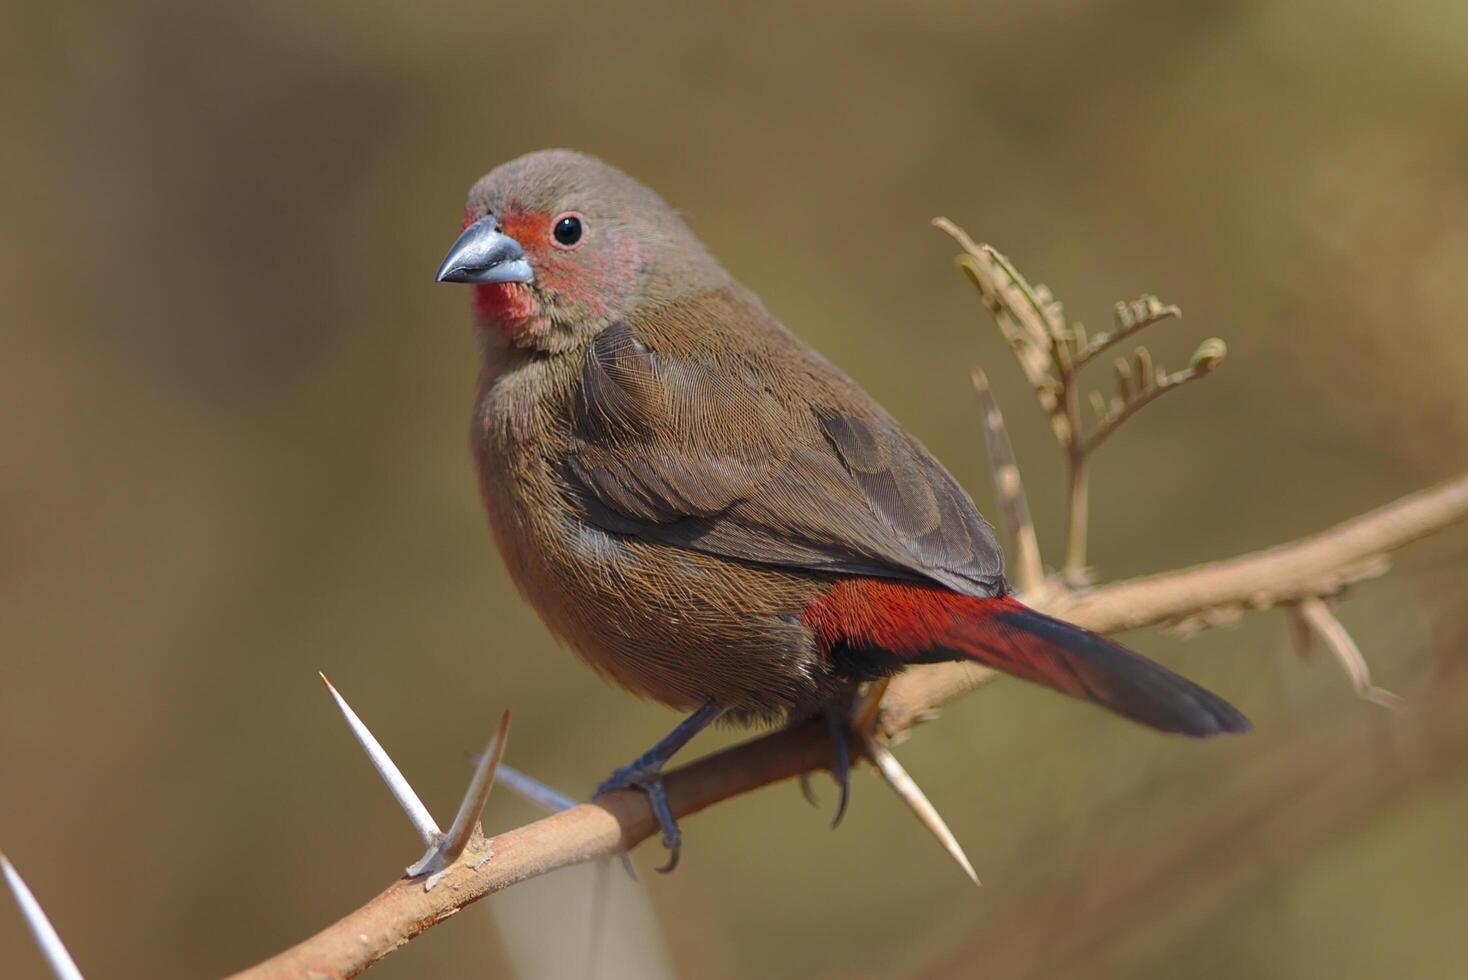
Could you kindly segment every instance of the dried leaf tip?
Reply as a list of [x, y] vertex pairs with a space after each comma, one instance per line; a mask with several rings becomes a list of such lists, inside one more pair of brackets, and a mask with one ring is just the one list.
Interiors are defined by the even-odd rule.
[[1227, 346], [1222, 339], [1214, 337], [1204, 340], [1196, 350], [1190, 362], [1190, 367], [1194, 374], [1201, 377], [1212, 371], [1224, 358], [1227, 352]]
[[1181, 317], [1181, 309], [1175, 305], [1163, 304], [1155, 295], [1146, 294], [1131, 302], [1120, 301], [1115, 304], [1114, 317], [1118, 330], [1125, 332], [1136, 330], [1164, 319]]

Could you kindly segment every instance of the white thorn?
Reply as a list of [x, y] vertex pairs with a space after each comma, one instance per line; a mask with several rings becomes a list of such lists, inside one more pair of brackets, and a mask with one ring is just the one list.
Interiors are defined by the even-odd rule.
[[0, 866], [20, 908], [22, 914], [46, 962], [59, 980], [83, 980], [83, 976], [38, 902], [12, 864], [4, 855], [0, 853]]
[[551, 813], [571, 808], [578, 805], [577, 801], [510, 766], [500, 765], [498, 773], [498, 781], [527, 801]]
[[1320, 597], [1310, 597], [1297, 604], [1301, 616], [1326, 644], [1341, 664], [1359, 697], [1383, 707], [1395, 710], [1405, 704], [1405, 700], [1394, 693], [1374, 685], [1364, 656], [1348, 631]]
[[[446, 869], [461, 856], [472, 838], [495, 780], [497, 771], [505, 749], [511, 714], [507, 709], [502, 715], [497, 729], [480, 757], [455, 818], [448, 832], [429, 845], [429, 849], [418, 862], [408, 868], [406, 872], [409, 878], [429, 874], [424, 886], [425, 891], [432, 890]], [[474, 866], [476, 867], [489, 859], [490, 855], [487, 849]]]
[[[496, 780], [528, 802], [551, 813], [559, 812], [579, 805], [578, 801], [512, 767], [500, 764]], [[636, 882], [638, 878], [628, 853], [624, 851], [618, 854], [623, 867], [630, 880]]]
[[888, 748], [869, 732], [860, 732], [866, 753], [876, 766], [882, 777], [908, 806], [921, 823], [928, 829], [976, 886], [981, 884], [971, 863], [937, 810]]
[[321, 679], [343, 715], [354, 736], [367, 754], [372, 765], [387, 786], [426, 846], [433, 848], [443, 836], [436, 822], [399, 769], [369, 730], [322, 672]]

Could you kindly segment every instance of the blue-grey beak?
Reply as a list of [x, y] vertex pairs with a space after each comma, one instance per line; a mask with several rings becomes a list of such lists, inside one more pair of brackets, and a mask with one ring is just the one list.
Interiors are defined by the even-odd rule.
[[451, 247], [440, 266], [436, 276], [437, 282], [490, 283], [529, 283], [533, 281], [533, 273], [520, 244], [513, 238], [497, 230], [495, 219], [492, 215], [480, 219], [466, 228]]

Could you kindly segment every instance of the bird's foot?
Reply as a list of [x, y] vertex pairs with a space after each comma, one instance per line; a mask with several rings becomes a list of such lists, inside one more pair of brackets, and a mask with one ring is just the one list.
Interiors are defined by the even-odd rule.
[[[853, 705], [850, 699], [840, 698], [829, 703], [822, 709], [821, 714], [827, 728], [832, 750], [832, 757], [829, 771], [838, 788], [838, 801], [831, 825], [834, 830], [841, 822], [847, 809], [850, 795], [850, 741]], [[800, 786], [805, 799], [813, 806], [820, 806], [812, 788], [808, 773], [801, 773]]]
[[630, 764], [620, 768], [598, 786], [593, 795], [597, 796], [623, 789], [639, 789], [646, 795], [651, 809], [660, 827], [662, 842], [669, 853], [668, 862], [656, 869], [665, 874], [675, 869], [679, 861], [681, 849], [681, 832], [668, 804], [661, 770], [662, 760], [650, 760], [644, 756]]
[[710, 700], [681, 722], [651, 749], [628, 765], [620, 768], [598, 786], [593, 796], [624, 789], [640, 789], [645, 793], [654, 816], [660, 826], [663, 844], [669, 852], [668, 862], [657, 870], [664, 873], [671, 872], [678, 864], [681, 846], [681, 835], [667, 798], [662, 769], [669, 759], [690, 740], [724, 713], [723, 709]]

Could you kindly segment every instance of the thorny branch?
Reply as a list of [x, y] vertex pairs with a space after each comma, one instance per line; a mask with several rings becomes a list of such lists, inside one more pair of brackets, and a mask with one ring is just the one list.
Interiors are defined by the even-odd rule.
[[[1007, 337], [1067, 456], [1071, 492], [1065, 562], [1059, 579], [1045, 579], [1009, 437], [982, 375], [976, 375], [1005, 531], [1022, 597], [1027, 603], [1104, 634], [1157, 624], [1195, 629], [1231, 620], [1247, 611], [1286, 606], [1343, 661], [1362, 696], [1382, 703], [1392, 698], [1372, 685], [1360, 651], [1322, 599], [1386, 569], [1388, 553], [1468, 518], [1468, 472], [1310, 537], [1239, 557], [1075, 591], [1084, 582], [1088, 455], [1126, 419], [1166, 391], [1206, 375], [1223, 355], [1222, 341], [1204, 341], [1187, 369], [1169, 374], [1154, 366], [1144, 348], [1117, 366], [1118, 395], [1099, 402], [1097, 423], [1083, 432], [1078, 406], [1076, 375], [1085, 365], [1142, 329], [1179, 314], [1151, 297], [1118, 306], [1115, 330], [1087, 337], [1083, 325], [1066, 323], [1061, 306], [1043, 286], [1031, 286], [1003, 256], [942, 218], [934, 221], [960, 243], [959, 261]], [[478, 813], [504, 746], [506, 718], [481, 762], [451, 834], [444, 836], [384, 751], [332, 690], [355, 734], [431, 849], [424, 862], [342, 920], [236, 977], [346, 977], [355, 975], [394, 949], [473, 902], [533, 877], [578, 863], [622, 854], [658, 830], [643, 795], [623, 790], [579, 806], [513, 770], [500, 769], [502, 778], [549, 806], [566, 808], [476, 846]], [[945, 664], [916, 668], [867, 693], [853, 718], [857, 744], [971, 878], [974, 874], [956, 840], [887, 747], [952, 701], [997, 675], [972, 665]], [[680, 767], [665, 777], [669, 805], [679, 818], [759, 787], [831, 766], [826, 726], [812, 722], [774, 732]], [[21, 905], [38, 936], [49, 926], [33, 901]], [[435, 846], [450, 836], [456, 840], [432, 862]], [[476, 858], [455, 860], [468, 841]]]

